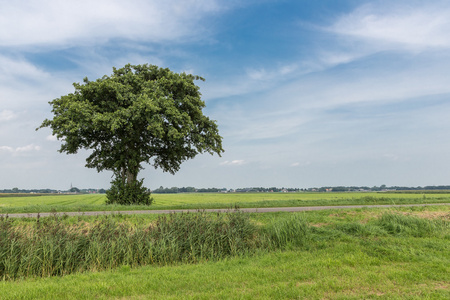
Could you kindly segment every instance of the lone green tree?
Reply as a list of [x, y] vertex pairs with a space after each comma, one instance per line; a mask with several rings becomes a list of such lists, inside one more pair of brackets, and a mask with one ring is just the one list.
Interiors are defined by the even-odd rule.
[[82, 84], [74, 83], [75, 92], [61, 97], [49, 102], [52, 106], [53, 120], [45, 119], [39, 128], [50, 127], [53, 133], [62, 143], [59, 153], [75, 154], [79, 149], [89, 149], [94, 150], [86, 160], [86, 168], [96, 168], [98, 172], [105, 170], [113, 171], [115, 178], [110, 189], [107, 193], [108, 203], [129, 204], [151, 204], [150, 192], [143, 186], [143, 179], [137, 180], [138, 173], [145, 163], [173, 174], [179, 170], [182, 162], [204, 152], [221, 155], [223, 151], [222, 138], [219, 134], [216, 122], [203, 114], [202, 110], [206, 105], [201, 99], [201, 94], [194, 80], [205, 80], [201, 77], [183, 73], [175, 73], [168, 69], [146, 64], [142, 65], [128, 65], [119, 69], [113, 68], [113, 74], [93, 81], [85, 78]]

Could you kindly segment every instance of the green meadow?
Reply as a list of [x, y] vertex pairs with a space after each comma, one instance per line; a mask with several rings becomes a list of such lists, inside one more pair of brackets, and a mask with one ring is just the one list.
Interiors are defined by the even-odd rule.
[[110, 211], [159, 209], [192, 209], [225, 208], [276, 207], [314, 206], [327, 205], [394, 204], [450, 203], [450, 193], [381, 193], [372, 192], [368, 193], [361, 193], [353, 192], [351, 193], [192, 193], [170, 194], [152, 194], [154, 201], [151, 206], [131, 205], [127, 206], [119, 205], [105, 205], [106, 196], [95, 194], [61, 195], [52, 195], [8, 194], [0, 195], [0, 213], [14, 213], [88, 211]]
[[[428, 206], [422, 207], [339, 209], [293, 213], [240, 214], [236, 217], [212, 213], [173, 215], [164, 219], [157, 215], [123, 215], [88, 217], [53, 217], [37, 219], [1, 219], [0, 226], [16, 241], [2, 248], [0, 238], [1, 271], [0, 294], [2, 299], [243, 299], [450, 299], [450, 206]], [[153, 261], [134, 255], [144, 252], [122, 249], [137, 243], [148, 232], [163, 232], [164, 243], [159, 243], [159, 254], [171, 253], [170, 259]], [[216, 228], [212, 233], [231, 234], [229, 239], [213, 238], [221, 245], [216, 252], [209, 252], [205, 247], [218, 244], [208, 242], [207, 236], [195, 239], [205, 231], [194, 223]], [[78, 253], [79, 260], [58, 260], [62, 253]], [[100, 246], [105, 239], [112, 247]], [[158, 238], [152, 235], [153, 244], [158, 243]], [[30, 236], [41, 235], [30, 242]], [[18, 251], [16, 255], [9, 255], [9, 251]], [[176, 238], [178, 232], [186, 238]], [[248, 241], [237, 245], [236, 240]], [[231, 249], [221, 246], [234, 245]], [[153, 249], [153, 258], [158, 257]], [[228, 231], [222, 228], [237, 229]]]
[[153, 194], [154, 203], [151, 207], [106, 205], [104, 195], [0, 195], [0, 202], [0, 251], [0, 299], [276, 299], [450, 299], [450, 206], [336, 209], [295, 213], [280, 212], [276, 213], [199, 213], [163, 215], [66, 216], [42, 218], [6, 218], [6, 213], [87, 211], [198, 208], [225, 208], [381, 204], [450, 203], [450, 193], [267, 193], [191, 194]]

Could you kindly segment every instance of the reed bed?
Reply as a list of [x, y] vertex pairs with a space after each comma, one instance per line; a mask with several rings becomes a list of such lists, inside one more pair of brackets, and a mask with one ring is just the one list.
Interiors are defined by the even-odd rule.
[[65, 224], [62, 217], [39, 218], [32, 224], [14, 224], [19, 221], [4, 217], [0, 218], [0, 277], [4, 280], [33, 276], [43, 277], [69, 274], [74, 272], [112, 269], [122, 265], [137, 266], [151, 264], [170, 264], [178, 262], [193, 263], [204, 260], [216, 260], [229, 256], [235, 256], [251, 252], [258, 247], [257, 229], [245, 213], [232, 213], [210, 214], [200, 212], [188, 214], [161, 215], [155, 222], [147, 226], [141, 227], [119, 222], [115, 217], [100, 217], [91, 223]]
[[104, 216], [93, 218], [89, 222], [79, 221], [75, 223], [64, 222], [66, 217], [37, 218], [31, 223], [5, 217], [0, 217], [0, 278], [5, 281], [19, 278], [61, 276], [76, 272], [109, 270], [123, 265], [133, 267], [155, 264], [164, 265], [180, 263], [196, 263], [202, 261], [216, 261], [228, 257], [251, 254], [257, 251], [272, 251], [278, 249], [282, 250], [303, 247], [325, 240], [332, 241], [344, 235], [363, 237], [387, 236], [415, 238], [434, 236], [450, 239], [448, 221], [436, 219], [431, 220], [389, 212], [367, 223], [355, 222], [332, 224], [324, 228], [311, 227], [304, 213], [289, 214], [278, 217], [265, 225], [258, 226], [250, 218], [249, 214], [238, 211], [232, 211], [225, 213], [208, 213], [200, 211], [196, 213], [189, 213], [162, 215], [150, 224], [134, 224], [125, 221], [119, 216]]

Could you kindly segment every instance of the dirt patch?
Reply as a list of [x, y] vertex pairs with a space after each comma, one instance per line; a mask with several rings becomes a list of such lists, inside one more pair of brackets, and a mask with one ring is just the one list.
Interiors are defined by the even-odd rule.
[[294, 285], [297, 287], [306, 286], [314, 285], [316, 283], [312, 281], [303, 281], [302, 282], [298, 282]]
[[439, 282], [441, 283], [436, 283], [434, 286], [435, 289], [439, 290], [443, 289], [441, 290], [448, 290], [450, 287], [449, 283], [443, 282]]
[[364, 296], [372, 298], [375, 296], [380, 297], [385, 295], [385, 292], [378, 289], [375, 289], [367, 287], [361, 287], [357, 288], [347, 289], [340, 292], [328, 292], [320, 299], [325, 300], [338, 298], [338, 296], [342, 297], [343, 295], [348, 296], [365, 298]]

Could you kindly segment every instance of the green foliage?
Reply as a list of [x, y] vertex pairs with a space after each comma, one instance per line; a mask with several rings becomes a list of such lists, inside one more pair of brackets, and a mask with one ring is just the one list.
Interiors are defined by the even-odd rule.
[[87, 160], [86, 167], [98, 169], [96, 171], [110, 170], [114, 172], [115, 176], [125, 180], [130, 186], [134, 186], [143, 162], [173, 174], [178, 171], [182, 162], [204, 152], [221, 155], [222, 151], [222, 138], [219, 134], [216, 122], [204, 115], [202, 110], [205, 106], [198, 87], [193, 80], [204, 80], [200, 77], [183, 73], [178, 74], [166, 69], [151, 65], [128, 65], [120, 69], [113, 68], [113, 74], [93, 81], [85, 78], [83, 84], [74, 83], [75, 92], [56, 99], [50, 102], [54, 116], [53, 120], [45, 119], [39, 128], [50, 127], [57, 138], [63, 141], [59, 151], [72, 155], [82, 148], [94, 150]]
[[143, 180], [137, 180], [127, 185], [121, 178], [115, 178], [111, 183], [111, 187], [106, 193], [107, 201], [106, 199], [106, 204], [132, 205], [151, 205], [154, 199], [150, 197], [150, 192], [147, 188], [143, 187]]
[[73, 193], [80, 193], [80, 189], [79, 189], [76, 187], [72, 187], [69, 191]]

